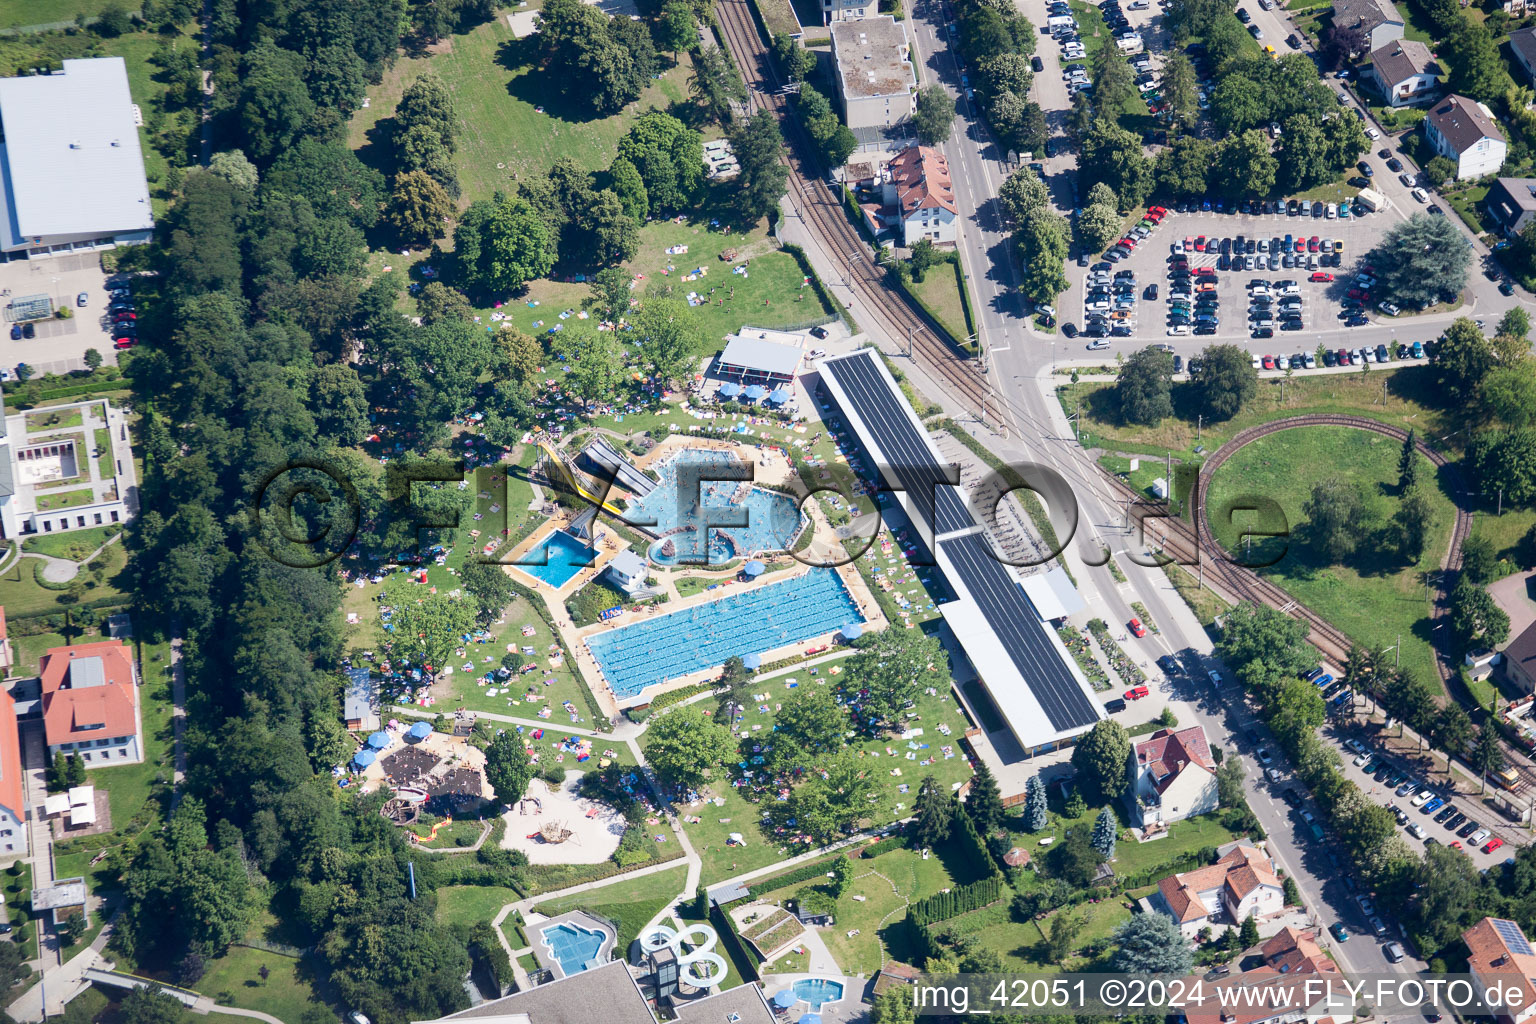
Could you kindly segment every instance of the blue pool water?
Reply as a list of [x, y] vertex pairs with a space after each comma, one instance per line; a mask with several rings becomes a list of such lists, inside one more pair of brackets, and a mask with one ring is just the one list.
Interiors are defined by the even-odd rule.
[[588, 566], [597, 552], [562, 531], [555, 531], [541, 545], [531, 550], [515, 563], [519, 569], [558, 589], [570, 580], [583, 568]]
[[587, 643], [615, 693], [621, 699], [640, 693], [644, 688], [693, 672], [721, 664], [729, 657], [753, 654], [800, 642], [862, 620], [855, 603], [834, 569], [816, 568], [803, 575], [590, 637]]
[[844, 989], [841, 983], [824, 978], [808, 978], [797, 981], [791, 986], [794, 993], [801, 999], [811, 1004], [812, 1011], [819, 1011], [823, 1004], [843, 999]]
[[[717, 564], [763, 552], [783, 550], [789, 546], [801, 525], [801, 516], [793, 498], [742, 482], [705, 480], [698, 486], [703, 507], [713, 509], [732, 509], [745, 516], [745, 527], [709, 527], [708, 563]], [[712, 466], [740, 462], [730, 452], [687, 448], [658, 466], [659, 485], [644, 498], [631, 500], [625, 511], [627, 518], [664, 538], [653, 545], [648, 556], [659, 565], [675, 565], [682, 561], [697, 562], [705, 557], [700, 510], [692, 504], [692, 493], [682, 496], [683, 507], [679, 508], [678, 471], [683, 466]]]
[[570, 923], [563, 923], [542, 930], [542, 941], [559, 963], [565, 975], [573, 975], [586, 969], [586, 964], [596, 957], [606, 937], [602, 932], [580, 928]]

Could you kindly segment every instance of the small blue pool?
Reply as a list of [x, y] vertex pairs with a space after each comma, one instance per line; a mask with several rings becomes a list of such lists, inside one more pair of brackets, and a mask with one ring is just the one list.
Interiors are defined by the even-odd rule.
[[584, 971], [588, 964], [596, 958], [606, 938], [602, 932], [582, 928], [567, 922], [545, 928], [541, 933], [543, 943], [560, 965], [564, 974], [568, 976]]
[[825, 978], [806, 978], [793, 983], [792, 990], [800, 999], [810, 1004], [813, 1012], [819, 1011], [823, 1004], [841, 1001], [844, 994], [844, 988], [842, 983]]
[[522, 571], [558, 589], [567, 583], [583, 568], [588, 567], [597, 553], [595, 549], [583, 544], [563, 531], [555, 531], [542, 544], [532, 549], [514, 564]]

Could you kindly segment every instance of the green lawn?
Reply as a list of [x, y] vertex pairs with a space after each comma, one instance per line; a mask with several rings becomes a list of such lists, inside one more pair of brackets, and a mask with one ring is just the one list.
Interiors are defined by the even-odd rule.
[[[516, 901], [520, 898], [516, 891], [508, 887], [462, 885], [439, 888], [436, 893], [437, 904], [436, 919], [446, 925], [462, 924], [470, 926], [483, 922], [491, 922], [505, 905]], [[519, 944], [510, 928], [504, 930], [511, 945], [516, 949]]]
[[66, 3], [56, 0], [0, 0], [0, 27], [17, 28], [61, 22], [71, 22], [80, 14], [95, 16], [109, 4], [109, 0], [76, 0]]
[[66, 509], [91, 504], [94, 500], [94, 490], [89, 487], [75, 490], [60, 492], [39, 493], [36, 498], [38, 511]]
[[[926, 733], [917, 740], [860, 740], [852, 746], [867, 763], [881, 799], [872, 804], [871, 825], [879, 825], [911, 815], [917, 788], [926, 774], [933, 774], [944, 792], [971, 776], [957, 741], [969, 724], [948, 687], [947, 679], [935, 680], [936, 694], [921, 694], [912, 712], [914, 725]], [[806, 850], [786, 845], [756, 829], [764, 805], [747, 801], [735, 787], [715, 786], [712, 792], [724, 805], [707, 802], [679, 806], [680, 813], [701, 818], [700, 822], [683, 824], [693, 846], [703, 861], [703, 881], [707, 884], [768, 865]], [[791, 680], [805, 686], [813, 681], [807, 672], [763, 681], [755, 692], [767, 694], [768, 700], [748, 708], [742, 724], [742, 755], [751, 754], [754, 742], [772, 733], [774, 705], [781, 701]], [[741, 832], [747, 841], [745, 846], [726, 846], [731, 832]], [[929, 750], [910, 750], [908, 744], [929, 744]], [[940, 723], [949, 726], [952, 735], [945, 737], [939, 729]], [[948, 746], [953, 756], [945, 757], [944, 748]], [[921, 762], [932, 757], [931, 765]]]
[[[1278, 380], [1261, 379], [1256, 396], [1231, 420], [1216, 423], [1204, 419], [1198, 430], [1193, 392], [1183, 384], [1175, 384], [1175, 415], [1152, 427], [1120, 424], [1113, 383], [1084, 381], [1076, 386], [1085, 432], [1090, 436], [1091, 446], [1126, 453], [1192, 459], [1197, 444], [1210, 453], [1246, 427], [1279, 418], [1315, 413], [1336, 412], [1366, 416], [1405, 429], [1415, 427], [1421, 437], [1446, 435], [1461, 426], [1454, 413], [1433, 407], [1434, 383], [1427, 365], [1401, 365], [1395, 370], [1293, 377], [1281, 388]], [[1068, 416], [1075, 410], [1072, 385], [1058, 386], [1058, 398]], [[1382, 404], [1384, 379], [1387, 383], [1386, 404]]]
[[23, 551], [33, 552], [78, 562], [82, 561], [122, 530], [120, 523], [54, 534], [42, 534], [29, 537], [22, 542]]
[[154, 644], [144, 643], [139, 645], [143, 677], [140, 688], [144, 759], [138, 764], [88, 770], [89, 781], [109, 792], [114, 829], [124, 829], [149, 799], [158, 775], [169, 781], [174, 744], [173, 715], [168, 641]]
[[94, 431], [94, 442], [98, 463], [98, 473], [104, 479], [109, 479], [115, 475], [115, 464], [111, 442], [110, 431], [106, 428], [99, 428]]
[[1459, 189], [1446, 197], [1448, 202], [1462, 218], [1473, 232], [1478, 235], [1484, 234], [1485, 230], [1480, 217], [1479, 206], [1488, 193], [1488, 187], [1484, 185], [1475, 185], [1465, 188]]
[[[11, 615], [36, 612], [62, 613], [66, 608], [57, 601], [61, 592], [45, 588], [37, 583], [33, 566], [40, 564], [37, 559], [19, 558], [0, 575], [0, 602]], [[89, 573], [81, 574], [87, 588], [83, 599], [90, 601], [110, 597], [121, 598], [127, 604], [128, 597], [118, 584], [127, 587], [127, 580], [120, 577], [128, 561], [122, 544], [113, 544], [101, 554], [107, 563], [101, 585], [95, 585]], [[33, 638], [21, 638], [25, 641]]]
[[533, 909], [549, 917], [575, 910], [586, 910], [606, 918], [618, 925], [619, 932], [616, 950], [622, 955], [641, 928], [670, 904], [679, 894], [686, 880], [686, 866], [621, 881], [593, 890], [539, 904]]
[[965, 285], [963, 272], [957, 260], [951, 263], [942, 263], [929, 269], [922, 283], [914, 281], [907, 286], [920, 299], [957, 344], [963, 344], [973, 331], [967, 324], [962, 294]]
[[[194, 988], [222, 1004], [269, 1013], [287, 1024], [297, 1024], [308, 1007], [319, 1004], [314, 992], [310, 965], [292, 957], [249, 947], [231, 946], [225, 955], [209, 961], [206, 973]], [[270, 972], [264, 981], [259, 974], [263, 966]]]
[[31, 434], [50, 432], [54, 430], [62, 430], [82, 425], [83, 417], [81, 409], [77, 407], [68, 411], [44, 410], [26, 414], [26, 429]]
[[357, 112], [351, 123], [350, 143], [366, 161], [388, 171], [393, 167], [388, 142], [373, 131], [381, 120], [390, 118], [405, 88], [430, 66], [444, 81], [455, 99], [459, 125], [457, 164], [465, 203], [488, 197], [496, 190], [514, 191], [517, 179], [546, 174], [557, 158], [568, 157], [587, 170], [605, 170], [616, 154], [617, 141], [636, 118], [650, 109], [664, 109], [687, 100], [686, 83], [691, 69], [685, 54], [681, 66], [669, 69], [620, 114], [597, 118], [550, 95], [532, 62], [535, 39], [515, 40], [502, 9], [494, 20], [451, 38], [447, 51], [423, 58], [401, 58], [369, 92], [370, 106]]
[[[1426, 678], [1435, 678], [1423, 571], [1436, 569], [1447, 547], [1454, 522], [1454, 506], [1438, 486], [1429, 460], [1419, 457], [1419, 479], [1437, 514], [1421, 565], [1406, 564], [1389, 541], [1389, 519], [1397, 508], [1396, 483], [1400, 443], [1388, 437], [1341, 427], [1305, 427], [1266, 436], [1245, 447], [1211, 475], [1207, 508], [1218, 540], [1231, 551], [1242, 528], [1252, 520], [1240, 514], [1235, 527], [1220, 512], [1235, 496], [1253, 494], [1270, 496], [1279, 503], [1290, 525], [1291, 537], [1252, 544], [1255, 562], [1278, 557], [1276, 564], [1261, 571], [1363, 645], [1402, 643], [1402, 663]], [[1359, 525], [1359, 545], [1343, 566], [1332, 564], [1308, 542], [1303, 529], [1306, 519], [1302, 506], [1316, 483], [1336, 477], [1358, 484], [1364, 494], [1366, 513]]]

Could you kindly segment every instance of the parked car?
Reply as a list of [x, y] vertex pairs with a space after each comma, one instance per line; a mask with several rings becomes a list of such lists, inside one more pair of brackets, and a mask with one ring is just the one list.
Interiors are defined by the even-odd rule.
[[1150, 692], [1148, 686], [1144, 685], [1139, 685], [1126, 690], [1123, 696], [1127, 700], [1134, 701], [1148, 696]]

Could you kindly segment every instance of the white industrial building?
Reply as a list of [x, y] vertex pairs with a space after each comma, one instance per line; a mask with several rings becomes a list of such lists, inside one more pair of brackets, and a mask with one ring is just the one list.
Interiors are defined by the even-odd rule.
[[65, 60], [60, 73], [0, 79], [0, 252], [29, 257], [149, 241], [154, 223], [135, 114], [124, 59], [117, 57]]

